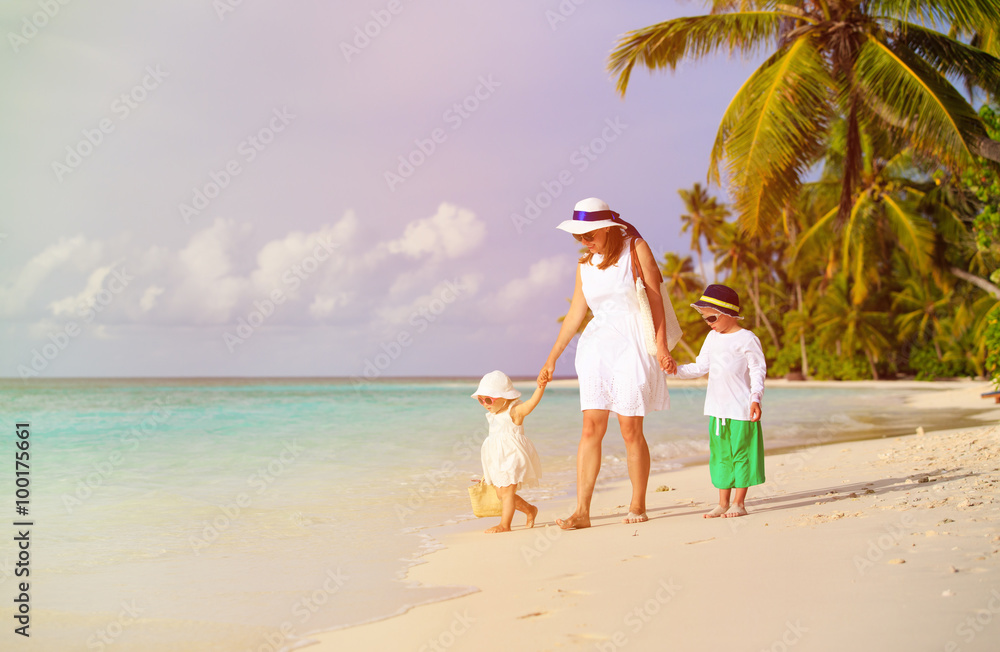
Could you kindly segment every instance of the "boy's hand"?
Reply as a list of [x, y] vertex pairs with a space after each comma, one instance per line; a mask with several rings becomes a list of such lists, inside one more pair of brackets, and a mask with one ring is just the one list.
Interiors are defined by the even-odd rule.
[[666, 373], [672, 375], [677, 374], [677, 364], [667, 349], [662, 345], [658, 343], [657, 350], [657, 360], [662, 370]]
[[751, 405], [750, 421], [754, 422], [759, 421], [762, 415], [762, 411], [759, 403], [754, 401]]

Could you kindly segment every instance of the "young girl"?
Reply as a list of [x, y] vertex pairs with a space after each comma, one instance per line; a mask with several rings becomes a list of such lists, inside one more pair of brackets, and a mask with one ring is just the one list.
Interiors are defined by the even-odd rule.
[[489, 424], [489, 435], [483, 442], [481, 453], [484, 480], [493, 486], [502, 504], [501, 524], [485, 530], [486, 533], [509, 532], [515, 509], [527, 515], [526, 527], [532, 528], [538, 509], [515, 494], [518, 488], [537, 486], [541, 473], [540, 462], [534, 446], [524, 435], [523, 420], [536, 406], [542, 397], [546, 383], [540, 381], [532, 397], [526, 402], [519, 402], [520, 392], [513, 388], [510, 378], [501, 371], [493, 371], [484, 376], [472, 397], [478, 399], [487, 411], [486, 417]]

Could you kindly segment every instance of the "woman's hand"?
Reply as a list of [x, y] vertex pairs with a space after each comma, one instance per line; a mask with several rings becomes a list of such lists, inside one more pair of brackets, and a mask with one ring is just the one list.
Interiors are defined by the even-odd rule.
[[555, 363], [548, 360], [539, 373], [537, 380], [539, 386], [544, 387], [547, 383], [551, 381], [554, 373]]
[[668, 374], [676, 374], [677, 370], [677, 366], [676, 362], [672, 357], [666, 347], [658, 346], [657, 349], [657, 360], [662, 370]]

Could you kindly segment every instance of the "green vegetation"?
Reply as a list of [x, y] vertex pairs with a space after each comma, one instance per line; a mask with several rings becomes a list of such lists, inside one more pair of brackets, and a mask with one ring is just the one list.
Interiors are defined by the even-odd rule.
[[[961, 2], [816, 0], [807, 1], [713, 0], [708, 15], [675, 19], [624, 35], [608, 61], [624, 96], [634, 66], [675, 69], [678, 63], [722, 51], [769, 55], [729, 103], [712, 150], [709, 180], [719, 184], [723, 165], [732, 207], [713, 199], [701, 185], [679, 191], [687, 209], [681, 220], [700, 263], [668, 253], [662, 265], [689, 346], [696, 351], [708, 329], [687, 309], [707, 282], [722, 281], [740, 292], [748, 325], [760, 336], [773, 375], [798, 372], [813, 378], [859, 379], [911, 374], [919, 378], [990, 375], [1000, 385], [1000, 107], [996, 102], [1000, 86], [999, 5], [991, 0]], [[709, 271], [701, 260], [705, 249], [714, 257]], [[948, 33], [935, 30], [934, 25], [950, 25]]]

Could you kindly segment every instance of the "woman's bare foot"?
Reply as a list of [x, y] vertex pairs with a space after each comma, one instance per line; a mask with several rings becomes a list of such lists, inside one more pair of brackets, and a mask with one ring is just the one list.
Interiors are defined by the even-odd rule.
[[561, 528], [565, 530], [572, 529], [579, 529], [586, 528], [591, 526], [589, 515], [579, 515], [575, 513], [566, 519], [556, 519], [556, 524]]
[[737, 517], [746, 516], [748, 513], [744, 505], [740, 504], [734, 504], [728, 512], [724, 514], [724, 517], [729, 518]]
[[640, 513], [635, 512], [630, 510], [626, 517], [623, 519], [622, 523], [629, 524], [644, 522], [648, 520], [648, 517], [644, 511]]
[[713, 508], [710, 512], [703, 514], [703, 518], [716, 518], [725, 515], [730, 506], [727, 504], [724, 505], [720, 504]]
[[538, 508], [535, 506], [529, 504], [528, 506], [526, 525], [527, 528], [532, 528], [534, 524], [535, 518], [538, 512]]
[[510, 532], [512, 528], [506, 527], [501, 524], [487, 529], [483, 533], [491, 533]]

